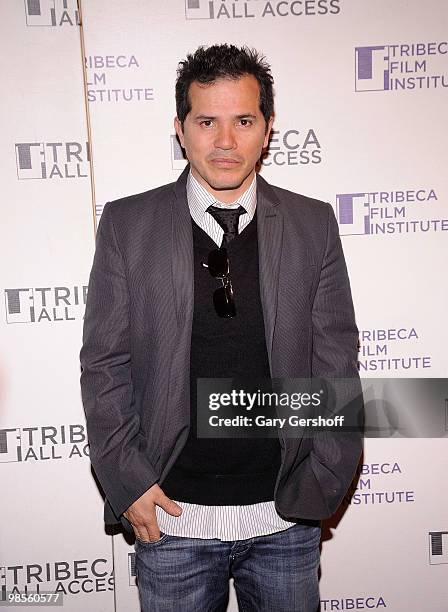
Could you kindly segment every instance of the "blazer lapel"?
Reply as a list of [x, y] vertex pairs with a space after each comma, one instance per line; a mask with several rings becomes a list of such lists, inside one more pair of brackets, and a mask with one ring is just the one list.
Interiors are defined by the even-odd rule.
[[174, 186], [174, 197], [171, 201], [172, 252], [172, 273], [174, 300], [178, 324], [186, 322], [186, 315], [192, 316], [193, 308], [194, 275], [192, 226], [186, 193], [186, 183], [189, 170], [188, 164]]
[[257, 221], [259, 264], [260, 295], [262, 305], [267, 349], [271, 371], [271, 376], [275, 376], [272, 365], [272, 355], [273, 337], [277, 310], [279, 273], [282, 246], [283, 228], [283, 217], [277, 196], [269, 185], [261, 176], [257, 174]]

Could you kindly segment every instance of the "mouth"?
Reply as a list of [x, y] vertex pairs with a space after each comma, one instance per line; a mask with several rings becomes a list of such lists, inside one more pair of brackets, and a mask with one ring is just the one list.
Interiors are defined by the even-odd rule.
[[240, 164], [240, 161], [236, 159], [223, 157], [218, 157], [210, 160], [211, 164], [218, 167], [223, 168], [233, 168]]

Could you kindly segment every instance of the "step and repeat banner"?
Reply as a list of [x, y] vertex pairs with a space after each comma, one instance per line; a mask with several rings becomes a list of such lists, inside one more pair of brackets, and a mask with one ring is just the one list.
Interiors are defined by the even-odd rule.
[[[63, 594], [65, 611], [139, 611], [133, 544], [121, 534], [105, 533], [101, 490], [90, 467], [88, 443], [79, 386], [82, 323], [97, 224], [105, 202], [176, 180], [186, 163], [174, 134], [174, 85], [178, 62], [200, 45], [226, 42], [258, 48], [271, 64], [275, 82], [276, 119], [269, 151], [260, 173], [271, 183], [332, 203], [338, 220], [350, 276], [360, 336], [360, 373], [363, 378], [443, 378], [448, 376], [446, 308], [447, 298], [448, 179], [447, 174], [448, 6], [444, 0], [203, 0], [1, 0], [2, 136], [0, 147], [3, 189], [1, 251], [0, 466], [3, 497], [0, 527], [0, 591], [56, 591]], [[323, 526], [321, 570], [321, 611], [385, 609], [395, 612], [448, 612], [448, 455], [446, 438], [408, 438], [398, 434], [388, 439], [367, 438], [358, 474], [337, 515]], [[237, 611], [233, 589], [228, 610]]]

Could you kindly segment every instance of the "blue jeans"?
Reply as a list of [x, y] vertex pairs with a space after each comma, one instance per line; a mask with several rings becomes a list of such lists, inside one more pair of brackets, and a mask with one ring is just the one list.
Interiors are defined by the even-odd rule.
[[218, 539], [200, 539], [167, 535], [162, 532], [159, 541], [145, 543], [136, 538], [135, 546], [136, 574], [142, 612], [226, 612], [229, 598], [229, 579], [233, 577], [239, 610], [243, 612], [317, 612], [319, 608], [319, 589], [318, 585], [319, 547], [321, 527], [298, 524], [287, 529], [270, 535], [235, 541], [222, 541]]

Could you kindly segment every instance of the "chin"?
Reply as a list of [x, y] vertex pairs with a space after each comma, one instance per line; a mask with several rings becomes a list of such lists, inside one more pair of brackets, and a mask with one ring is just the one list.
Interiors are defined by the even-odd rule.
[[241, 186], [242, 182], [242, 181], [238, 182], [217, 182], [211, 183], [211, 187], [215, 190], [217, 191], [224, 190], [233, 190], [237, 189]]
[[210, 181], [208, 181], [211, 187], [216, 190], [225, 190], [238, 189], [244, 181], [246, 177], [219, 176], [221, 177], [210, 177]]

